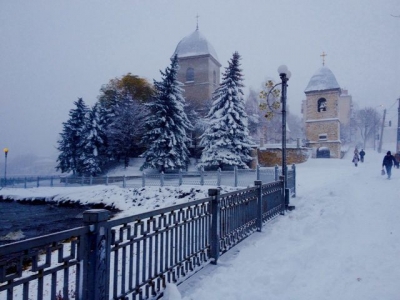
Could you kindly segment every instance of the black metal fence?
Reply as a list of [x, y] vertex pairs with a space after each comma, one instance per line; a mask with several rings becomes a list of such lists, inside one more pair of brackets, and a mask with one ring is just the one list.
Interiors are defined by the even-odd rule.
[[[266, 183], [267, 182], [277, 181], [282, 172], [278, 166], [270, 168], [260, 168], [258, 165], [255, 170], [251, 169], [239, 169], [235, 168], [231, 171], [205, 171], [201, 170], [188, 172], [182, 171], [175, 173], [148, 173], [144, 172], [141, 176], [112, 176], [90, 177], [80, 176], [82, 177], [54, 176], [16, 177], [9, 177], [5, 180], [4, 178], [0, 179], [0, 186], [7, 187], [23, 188], [42, 187], [53, 187], [57, 186], [62, 187], [67, 187], [91, 185], [116, 185], [125, 188], [132, 188], [150, 186], [159, 186], [202, 185], [219, 186], [223, 185], [230, 186], [252, 186], [255, 180], [260, 180]], [[296, 166], [292, 165], [288, 170], [288, 180], [295, 177]]]
[[283, 181], [276, 181], [262, 185], [262, 181], [256, 181], [253, 187], [221, 195], [219, 189], [210, 189], [208, 198], [140, 214], [108, 221], [109, 214], [108, 210], [91, 210], [84, 212], [84, 225], [78, 228], [14, 243], [0, 247], [0, 299], [76, 299], [80, 300], [93, 299], [153, 299], [159, 296], [168, 282], [180, 283], [186, 278], [209, 263], [217, 263], [220, 256], [255, 231], [261, 231], [263, 225], [270, 219], [280, 214], [284, 214], [285, 208], [283, 193]]

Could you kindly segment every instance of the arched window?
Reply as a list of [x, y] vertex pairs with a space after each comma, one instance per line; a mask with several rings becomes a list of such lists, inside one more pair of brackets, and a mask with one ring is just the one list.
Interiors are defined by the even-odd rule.
[[186, 72], [186, 82], [194, 81], [194, 69], [192, 68], [188, 68]]
[[325, 102], [327, 102], [325, 98], [320, 98], [318, 101], [318, 112], [325, 111], [326, 111], [327, 107], [327, 103]]
[[216, 86], [217, 82], [216, 72], [214, 69], [213, 74], [213, 82]]

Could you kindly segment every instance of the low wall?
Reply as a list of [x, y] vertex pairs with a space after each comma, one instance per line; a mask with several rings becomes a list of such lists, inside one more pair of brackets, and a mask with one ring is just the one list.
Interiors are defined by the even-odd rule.
[[[282, 148], [269, 148], [267, 149], [258, 149], [257, 153], [258, 159], [258, 164], [262, 167], [271, 167], [277, 165], [282, 165]], [[306, 162], [310, 155], [310, 148], [287, 148], [286, 153], [287, 165], [296, 164]]]

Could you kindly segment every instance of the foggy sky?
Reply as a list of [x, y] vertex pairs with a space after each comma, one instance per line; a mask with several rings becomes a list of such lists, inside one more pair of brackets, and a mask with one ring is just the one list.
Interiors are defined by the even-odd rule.
[[288, 89], [288, 104], [291, 112], [300, 116], [300, 103], [305, 98], [304, 91], [311, 77], [322, 65], [321, 55], [324, 50], [327, 55], [325, 65], [331, 69], [341, 87], [347, 89], [359, 107], [383, 105], [389, 109], [387, 119], [397, 120], [397, 106], [396, 99], [400, 97], [400, 19], [390, 15], [400, 15], [400, 0], [333, 0], [329, 1], [309, 0], [268, 1], [264, 0], [205, 0], [87, 1], [42, 1], [2, 0], [0, 6], [0, 169], [4, 162], [3, 148], [9, 147], [9, 157], [27, 153], [56, 157], [57, 140], [74, 102], [81, 96], [90, 107], [96, 102], [100, 87], [113, 78], [131, 73], [148, 79], [151, 83], [161, 78], [159, 70], [164, 70], [170, 63], [170, 59], [179, 41], [196, 30], [196, 15], [199, 14], [199, 30], [215, 48], [223, 71], [235, 50], [242, 56], [242, 66], [245, 85], [259, 91], [262, 83], [268, 77], [278, 79], [277, 69], [279, 65], [286, 64], [292, 73]]

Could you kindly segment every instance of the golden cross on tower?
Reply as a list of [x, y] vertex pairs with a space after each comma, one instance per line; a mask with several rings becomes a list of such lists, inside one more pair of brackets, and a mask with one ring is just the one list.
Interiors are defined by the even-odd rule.
[[320, 56], [321, 56], [323, 61], [322, 62], [324, 67], [325, 62], [325, 58], [327, 55], [324, 51], [323, 52]]
[[198, 30], [198, 22], [199, 16], [197, 13], [196, 17], [197, 21], [196, 30]]

